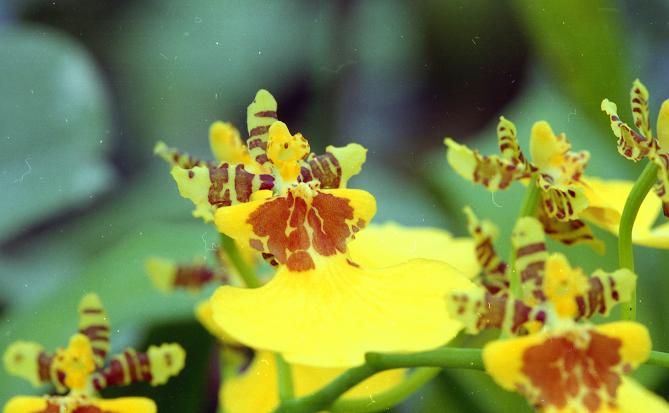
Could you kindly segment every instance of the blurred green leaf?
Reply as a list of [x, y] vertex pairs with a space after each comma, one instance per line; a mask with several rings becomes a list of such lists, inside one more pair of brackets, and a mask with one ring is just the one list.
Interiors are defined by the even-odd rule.
[[[581, 111], [594, 120], [601, 118], [600, 103], [605, 96], [619, 103], [622, 113], [628, 113], [629, 108], [627, 92], [633, 79], [628, 71], [632, 67], [624, 33], [624, 10], [619, 1], [595, 0], [591, 1], [569, 0], [546, 2], [538, 2], [530, 0], [516, 0], [515, 4], [520, 20], [525, 26], [546, 70], [553, 74], [559, 82], [559, 89], [567, 94]], [[601, 128], [608, 128], [608, 124], [596, 123]]]
[[0, 32], [0, 88], [2, 95], [0, 102], [0, 162], [3, 166], [0, 178], [3, 194], [0, 198], [0, 240], [8, 238], [29, 224], [59, 212], [68, 207], [85, 205], [97, 194], [108, 187], [113, 177], [113, 172], [103, 157], [110, 130], [108, 104], [98, 73], [87, 54], [71, 39], [45, 28], [12, 27]]

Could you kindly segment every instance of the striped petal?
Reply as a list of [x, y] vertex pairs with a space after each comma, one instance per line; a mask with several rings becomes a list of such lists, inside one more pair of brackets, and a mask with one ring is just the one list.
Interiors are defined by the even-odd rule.
[[544, 228], [545, 233], [551, 238], [565, 245], [574, 245], [583, 243], [589, 246], [599, 253], [603, 253], [605, 246], [601, 240], [595, 239], [593, 232], [587, 224], [582, 220], [560, 221], [547, 216], [543, 209], [539, 209], [538, 218], [541, 222]]
[[448, 137], [444, 142], [448, 148], [447, 159], [450, 166], [462, 177], [471, 182], [483, 185], [488, 190], [492, 192], [508, 188], [512, 182], [529, 176], [525, 169], [515, 165], [512, 161], [502, 157], [493, 155], [489, 156], [483, 156], [477, 151], [469, 149], [467, 146], [459, 144]]
[[657, 142], [650, 136], [644, 136], [635, 131], [626, 124], [622, 122], [617, 113], [617, 105], [605, 98], [601, 104], [601, 109], [609, 116], [611, 124], [611, 128], [614, 134], [618, 139], [617, 144], [618, 152], [626, 158], [636, 162], [657, 151]]
[[635, 126], [641, 134], [649, 139], [652, 139], [652, 133], [650, 125], [650, 118], [648, 105], [649, 95], [647, 88], [641, 83], [639, 79], [636, 79], [633, 83], [630, 93], [630, 97], [632, 113]]
[[349, 179], [359, 173], [366, 159], [366, 154], [367, 150], [359, 144], [352, 143], [342, 147], [327, 146], [325, 154], [321, 155], [310, 154], [307, 158], [300, 163], [301, 167], [299, 180], [302, 182], [310, 182], [314, 180], [318, 181], [322, 189], [335, 188], [346, 188]]
[[541, 224], [536, 218], [530, 217], [523, 217], [518, 220], [514, 228], [512, 235], [512, 245], [514, 249], [515, 259], [515, 269], [520, 275], [520, 279], [523, 291], [523, 297], [518, 297], [531, 304], [546, 300], [542, 290], [544, 279], [544, 274], [545, 264], [548, 258], [548, 254], [546, 250], [544, 229]]
[[253, 101], [247, 108], [247, 126], [249, 137], [247, 140], [247, 146], [251, 158], [259, 164], [262, 165], [268, 161], [267, 152], [267, 145], [269, 134], [269, 128], [277, 119], [277, 102], [268, 90], [261, 89], [257, 93]]
[[248, 202], [253, 194], [258, 191], [271, 190], [274, 185], [274, 176], [266, 174], [255, 174], [247, 171], [244, 164], [233, 165], [224, 163], [216, 167], [209, 167], [197, 166], [190, 169], [175, 167], [171, 170], [171, 174], [176, 182], [181, 196], [190, 200], [195, 204], [194, 216], [201, 218], [208, 222], [213, 221], [213, 214], [220, 207], [229, 206], [237, 203]]
[[491, 222], [486, 220], [480, 221], [474, 213], [471, 208], [467, 207], [463, 209], [467, 217], [469, 232], [475, 243], [475, 249], [476, 258], [481, 268], [482, 273], [479, 280], [480, 284], [484, 286], [490, 293], [495, 294], [506, 291], [509, 286], [509, 281], [507, 271], [507, 264], [498, 256], [494, 246], [494, 242], [498, 231], [496, 226]]
[[95, 363], [98, 368], [104, 365], [105, 358], [110, 348], [109, 329], [110, 324], [108, 316], [97, 294], [89, 293], [82, 298], [79, 305], [79, 332], [87, 337], [92, 348]]
[[24, 379], [30, 382], [33, 386], [37, 387], [43, 383], [51, 380], [50, 371], [53, 358], [53, 354], [47, 353], [41, 345], [35, 342], [21, 341], [16, 341], [9, 345], [5, 351], [3, 357], [3, 363], [6, 371], [10, 374]]

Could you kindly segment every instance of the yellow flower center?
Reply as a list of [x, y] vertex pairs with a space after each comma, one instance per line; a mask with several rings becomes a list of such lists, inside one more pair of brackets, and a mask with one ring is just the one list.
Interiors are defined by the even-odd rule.
[[310, 147], [306, 139], [299, 133], [292, 136], [284, 122], [276, 121], [270, 126], [267, 150], [267, 155], [270, 160], [279, 170], [284, 181], [288, 182], [292, 182], [296, 180], [300, 173], [300, 168], [299, 161], [305, 158], [310, 153]]
[[553, 254], [546, 262], [545, 272], [543, 286], [543, 291], [546, 296], [554, 305], [559, 316], [565, 318], [573, 318], [578, 312], [576, 297], [585, 293], [588, 288], [588, 279], [580, 268], [571, 268], [568, 262], [564, 256], [560, 254]]
[[82, 390], [87, 386], [89, 376], [96, 368], [94, 360], [92, 348], [89, 340], [85, 335], [79, 334], [75, 334], [70, 340], [68, 347], [65, 349], [58, 349], [54, 360], [54, 364], [52, 368], [65, 374], [65, 378], [64, 382], [67, 387], [73, 390]]

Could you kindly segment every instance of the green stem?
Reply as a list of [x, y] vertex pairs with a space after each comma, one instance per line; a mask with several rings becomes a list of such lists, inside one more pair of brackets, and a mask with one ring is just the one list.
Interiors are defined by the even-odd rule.
[[367, 353], [365, 364], [347, 370], [327, 385], [315, 392], [301, 398], [282, 401], [274, 413], [312, 413], [326, 409], [331, 405], [344, 393], [362, 381], [381, 371], [398, 368], [426, 367], [483, 369], [483, 363], [480, 349], [444, 348], [424, 352], [400, 354]]
[[[532, 175], [523, 200], [519, 214], [519, 218], [529, 216], [533, 216], [540, 199], [541, 194], [541, 190], [538, 185], [538, 176], [536, 173]], [[513, 296], [520, 299], [523, 297], [522, 286], [520, 278], [520, 274], [516, 271], [515, 264], [516, 258], [514, 249], [512, 250], [510, 262], [510, 286]]]
[[291, 367], [279, 353], [276, 353], [275, 356], [277, 368], [278, 386], [279, 396], [280, 400], [288, 400], [294, 398], [293, 379]]
[[669, 368], [669, 353], [667, 353], [656, 351], [651, 351], [649, 358], [645, 364], [654, 365], [662, 367]]
[[441, 368], [422, 367], [416, 369], [397, 385], [387, 390], [368, 397], [346, 398], [341, 398], [332, 404], [328, 410], [337, 413], [368, 413], [382, 411], [389, 409], [398, 404], [441, 372]]
[[[640, 207], [646, 196], [657, 180], [657, 176], [658, 166], [653, 162], [648, 162], [646, 166], [634, 185], [625, 203], [619, 227], [618, 236], [618, 246], [619, 264], [621, 268], [626, 268], [634, 272], [634, 260], [632, 240], [632, 232], [635, 220]], [[632, 293], [630, 301], [621, 310], [621, 318], [629, 320], [635, 320], [636, 316], [636, 288]]]
[[226, 235], [221, 234], [221, 246], [238, 272], [245, 284], [249, 288], [256, 288], [261, 287], [262, 283], [253, 269], [245, 261], [241, 255], [234, 240]]

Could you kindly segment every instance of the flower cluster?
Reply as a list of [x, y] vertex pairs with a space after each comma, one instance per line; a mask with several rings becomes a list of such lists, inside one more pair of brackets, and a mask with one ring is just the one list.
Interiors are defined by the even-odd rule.
[[52, 352], [47, 351], [38, 343], [18, 340], [5, 351], [3, 359], [8, 372], [28, 381], [35, 386], [50, 383], [60, 395], [40, 397], [20, 396], [11, 399], [4, 407], [4, 413], [47, 413], [51, 412], [68, 413], [153, 413], [157, 410], [153, 401], [147, 398], [127, 397], [115, 399], [103, 399], [96, 397], [99, 391], [112, 386], [127, 385], [136, 382], [147, 382], [154, 386], [166, 383], [169, 378], [178, 374], [184, 366], [186, 352], [177, 344], [165, 344], [150, 347], [146, 353], [129, 348], [114, 356], [107, 364], [106, 360], [110, 347], [110, 324], [105, 310], [96, 294], [86, 294], [79, 304], [79, 317], [78, 332], [71, 337], [67, 348], [59, 348]]
[[[313, 153], [307, 137], [290, 131], [278, 118], [276, 100], [267, 90], [260, 90], [246, 112], [248, 137], [244, 143], [233, 125], [217, 121], [210, 126], [209, 141], [214, 160], [201, 160], [159, 142], [154, 151], [168, 163], [180, 194], [194, 204], [193, 214], [222, 233], [211, 264], [200, 259], [186, 264], [155, 257], [147, 259], [145, 269], [157, 289], [169, 294], [179, 290], [208, 296], [195, 307], [195, 317], [218, 340], [222, 362], [221, 408], [230, 413], [282, 411], [321, 411], [341, 397], [345, 407], [382, 393], [384, 400], [399, 401], [426, 377], [410, 367], [450, 366], [484, 369], [501, 387], [522, 394], [540, 412], [669, 412], [669, 405], [627, 376], [651, 357], [650, 332], [633, 317], [637, 278], [632, 263], [621, 258], [621, 268], [611, 271], [599, 269], [590, 274], [572, 265], [564, 254], [549, 252], [547, 237], [567, 245], [585, 243], [602, 252], [603, 244], [593, 236], [589, 223], [604, 228], [629, 241], [669, 249], [664, 225], [651, 230], [661, 204], [669, 217], [669, 153], [660, 149], [669, 138], [669, 100], [661, 106], [657, 140], [649, 128], [648, 92], [638, 80], [631, 91], [636, 133], [617, 117], [615, 104], [605, 100], [601, 107], [609, 115], [621, 155], [633, 160], [649, 158], [656, 190], [642, 205], [645, 195], [638, 183], [604, 180], [584, 175], [590, 155], [587, 151], [573, 152], [565, 134], [556, 135], [546, 121], [535, 122], [530, 133], [530, 160], [521, 152], [515, 125], [502, 116], [496, 130], [500, 154], [487, 156], [447, 138], [447, 161], [460, 176], [493, 192], [506, 189], [516, 180], [527, 187], [528, 192], [510, 238], [511, 252], [509, 260], [497, 254], [497, 225], [478, 218], [470, 207], [464, 209], [470, 237], [458, 238], [439, 228], [408, 228], [391, 222], [375, 226], [376, 200], [369, 192], [349, 187], [349, 180], [362, 170], [367, 150], [354, 142], [343, 147], [328, 146], [324, 154]], [[79, 307], [79, 330], [65, 347], [49, 353], [33, 342], [15, 342], [3, 356], [7, 370], [36, 384], [51, 383], [60, 396], [16, 397], [5, 406], [5, 413], [47, 412], [156, 412], [153, 401], [141, 398], [100, 399], [97, 392], [110, 386], [145, 381], [158, 386], [183, 369], [185, 353], [177, 343], [151, 347], [144, 353], [129, 349], [105, 362], [109, 347], [109, 322], [98, 296], [89, 293]], [[494, 329], [502, 334], [479, 349], [451, 349], [453, 338]], [[621, 303], [628, 320], [595, 324], [595, 318], [606, 318]], [[467, 364], [452, 354], [470, 357]]]
[[[221, 233], [233, 239], [238, 249], [260, 255], [276, 269], [269, 282], [259, 288], [244, 288], [243, 282], [228, 282], [227, 277], [214, 275], [229, 273], [230, 265], [223, 251], [220, 268], [203, 270], [203, 266], [181, 265], [153, 259], [147, 263], [147, 271], [163, 290], [179, 287], [191, 288], [210, 282], [223, 283], [210, 300], [197, 306], [198, 319], [222, 342], [226, 353], [245, 354], [248, 368], [228, 379], [221, 392], [226, 408], [232, 411], [267, 411], [279, 401], [276, 393], [264, 393], [259, 398], [240, 397], [250, 385], [259, 386], [276, 378], [258, 380], [276, 369], [271, 351], [282, 354], [292, 366], [296, 395], [304, 394], [315, 389], [347, 368], [364, 362], [364, 354], [369, 351], [411, 351], [427, 349], [448, 343], [463, 326], [449, 317], [442, 298], [451, 290], [472, 287], [470, 280], [478, 271], [471, 239], [453, 239], [448, 232], [433, 228], [406, 228], [390, 223], [381, 226], [369, 225], [376, 209], [374, 196], [365, 191], [347, 188], [348, 180], [360, 171], [367, 151], [360, 145], [350, 144], [342, 148], [328, 147], [323, 155], [311, 154], [309, 143], [301, 133], [291, 135], [286, 125], [277, 119], [277, 103], [267, 91], [261, 90], [247, 110], [248, 141], [243, 145], [236, 128], [218, 121], [211, 126], [209, 139], [216, 161], [201, 161], [159, 142], [155, 151], [169, 162], [180, 193], [196, 205], [194, 215], [215, 223]], [[400, 369], [376, 376], [356, 387], [368, 394], [385, 389], [401, 380], [405, 373]], [[444, 251], [458, 252], [444, 261]], [[246, 262], [252, 266], [258, 263], [251, 258]], [[355, 388], [346, 396], [356, 396]]]
[[[477, 254], [483, 269], [480, 281], [481, 288], [476, 291], [452, 292], [448, 298], [450, 313], [464, 322], [469, 333], [477, 333], [486, 328], [500, 328], [513, 338], [500, 339], [487, 344], [483, 350], [484, 367], [502, 387], [520, 392], [541, 411], [638, 411], [625, 395], [635, 393], [634, 402], [641, 406], [655, 397], [640, 389], [638, 385], [624, 376], [649, 357], [651, 344], [648, 332], [640, 323], [624, 321], [595, 326], [586, 321], [596, 315], [606, 316], [616, 304], [628, 301], [635, 286], [636, 276], [630, 270], [620, 269], [611, 273], [599, 269], [589, 277], [579, 268], [572, 268], [563, 254], [550, 254], [546, 249], [544, 231], [541, 224], [535, 217], [519, 218], [512, 235], [515, 263], [513, 269], [496, 255], [492, 240], [494, 226], [488, 222], [481, 222], [468, 210], [470, 230], [477, 241]], [[522, 290], [521, 296], [516, 296], [509, 288], [511, 270], [519, 274]]]

